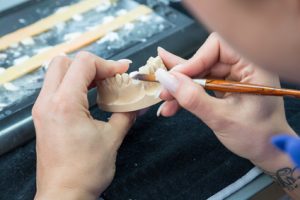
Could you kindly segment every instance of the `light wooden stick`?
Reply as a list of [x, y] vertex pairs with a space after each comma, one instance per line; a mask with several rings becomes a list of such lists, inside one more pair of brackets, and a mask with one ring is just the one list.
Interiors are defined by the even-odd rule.
[[100, 5], [107, 1], [108, 0], [84, 0], [76, 4], [66, 7], [66, 11], [57, 12], [32, 24], [16, 31], [6, 35], [0, 38], [0, 50], [3, 50], [9, 47], [10, 45], [15, 44], [29, 37], [35, 36], [48, 30], [60, 23], [69, 20], [76, 14], [81, 14], [90, 10]]
[[5, 72], [0, 75], [0, 85], [16, 79], [24, 75], [37, 69], [45, 62], [62, 53], [69, 53], [79, 49], [89, 44], [94, 42], [104, 36], [109, 32], [114, 31], [120, 28], [126, 24], [137, 19], [142, 16], [148, 14], [153, 11], [148, 7], [141, 5], [127, 13], [114, 19], [114, 20], [108, 23], [97, 26], [96, 28], [92, 30], [82, 34], [82, 35], [69, 42], [63, 43], [56, 46], [44, 52], [32, 57], [26, 61], [18, 65], [13, 66], [8, 68]]

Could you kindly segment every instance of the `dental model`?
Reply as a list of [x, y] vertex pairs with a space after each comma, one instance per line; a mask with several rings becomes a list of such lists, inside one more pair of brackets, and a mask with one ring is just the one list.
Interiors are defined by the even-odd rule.
[[115, 77], [109, 78], [101, 82], [98, 88], [98, 97], [97, 102], [99, 107], [103, 110], [109, 112], [127, 112], [134, 111], [149, 107], [162, 101], [158, 96], [161, 89], [160, 83], [150, 82], [145, 82], [131, 79], [131, 77], [137, 73], [148, 74], [154, 73], [159, 68], [167, 70], [163, 63], [160, 57], [155, 58], [151, 57], [147, 62], [145, 66], [140, 67], [138, 72], [136, 71], [129, 74], [126, 73], [122, 74], [117, 74]]

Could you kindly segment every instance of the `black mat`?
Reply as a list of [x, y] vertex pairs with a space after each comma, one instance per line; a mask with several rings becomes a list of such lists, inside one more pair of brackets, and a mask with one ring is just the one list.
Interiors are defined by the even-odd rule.
[[[236, 180], [247, 172], [253, 167], [251, 163], [234, 155], [225, 149], [218, 141], [209, 129], [195, 117], [185, 111], [181, 111], [176, 117], [170, 118], [156, 118], [155, 114], [157, 107], [152, 107], [147, 114], [139, 118], [126, 139], [120, 150], [117, 163], [117, 174], [112, 184], [103, 195], [106, 200], [114, 200], [167, 199], [205, 199], [222, 189]], [[1, 157], [0, 158], [0, 199], [32, 199], [35, 192], [35, 140]], [[293, 99], [287, 99], [286, 104], [287, 113], [289, 121], [296, 131], [300, 132], [300, 124], [296, 122], [300, 119], [300, 102]], [[93, 109], [93, 113], [96, 117], [101, 115], [97, 109]]]

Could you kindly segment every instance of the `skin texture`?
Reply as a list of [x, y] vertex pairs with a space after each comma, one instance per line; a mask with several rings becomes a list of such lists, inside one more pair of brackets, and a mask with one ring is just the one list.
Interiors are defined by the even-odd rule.
[[108, 77], [112, 77], [117, 73], [122, 73], [128, 70], [128, 63], [124, 62], [106, 61], [91, 54], [86, 52], [80, 52], [73, 61], [65, 56], [56, 57], [51, 63], [48, 70], [44, 85], [32, 111], [36, 131], [37, 167], [37, 193], [35, 199], [96, 199], [101, 192], [109, 185], [113, 178], [115, 171], [115, 162], [117, 151], [122, 141], [135, 118], [135, 113], [119, 113], [113, 114], [108, 122], [94, 120], [90, 114], [88, 108], [87, 94], [90, 83], [99, 81]]

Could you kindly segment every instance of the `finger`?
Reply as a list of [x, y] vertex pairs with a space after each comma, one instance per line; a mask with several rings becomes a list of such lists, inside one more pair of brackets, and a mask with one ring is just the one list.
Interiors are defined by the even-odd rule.
[[170, 117], [176, 114], [180, 108], [180, 106], [176, 100], [171, 100], [173, 101], [167, 101], [163, 103], [165, 104], [162, 104], [160, 110], [158, 109], [159, 112], [157, 112], [157, 116], [161, 115], [165, 117]]
[[170, 93], [169, 91], [164, 88], [163, 88], [161, 92], [159, 97], [161, 97], [159, 98], [165, 101], [169, 101], [174, 100], [174, 98]]
[[172, 69], [175, 66], [179, 64], [181, 64], [185, 62], [186, 62], [186, 60], [169, 52], [164, 49], [160, 47], [158, 47], [157, 52], [158, 50], [158, 54], [162, 59], [165, 65], [168, 69]]
[[232, 67], [231, 65], [220, 63], [218, 63], [214, 65], [211, 69], [205, 76], [207, 78], [211, 77], [215, 79], [217, 78], [220, 79], [224, 79], [228, 76], [230, 75]]
[[108, 123], [115, 129], [114, 133], [112, 133], [114, 138], [113, 139], [112, 141], [115, 141], [117, 146], [119, 146], [122, 142], [127, 133], [135, 121], [136, 117], [136, 112], [132, 112], [128, 113], [114, 113], [111, 117]]
[[224, 101], [213, 97], [208, 95], [202, 87], [196, 84], [188, 77], [182, 74], [174, 72], [171, 74], [163, 70], [159, 70], [155, 73], [158, 80], [175, 98], [180, 105], [181, 106], [194, 114], [204, 121], [212, 120], [216, 115], [218, 110], [222, 110], [222, 107], [225, 106]]
[[90, 53], [86, 52], [80, 52], [76, 57], [72, 63], [61, 85], [60, 89], [63, 91], [69, 91], [69, 95], [77, 97], [75, 93], [82, 92], [87, 93], [88, 86], [92, 83], [93, 80], [97, 80], [96, 81], [104, 79], [108, 77], [111, 77], [118, 73], [123, 73], [128, 70], [129, 65], [129, 61], [122, 60], [122, 62], [112, 61], [108, 61], [98, 57]]
[[224, 70], [224, 66], [218, 66], [216, 69], [216, 64], [220, 63], [229, 66], [236, 64], [240, 59], [239, 55], [234, 52], [216, 33], [212, 33], [201, 47], [196, 53], [193, 57], [186, 62], [173, 68], [172, 70], [180, 72], [185, 74], [191, 77], [198, 76], [203, 77], [212, 72], [210, 71], [213, 70], [220, 78], [219, 70]]
[[71, 61], [67, 56], [58, 56], [53, 59], [52, 60], [49, 65], [45, 78], [43, 86], [41, 90], [41, 94], [51, 95], [52, 94], [57, 90], [63, 79], [70, 65]]
[[219, 40], [216, 34], [211, 34], [205, 42], [196, 53], [193, 57], [183, 64], [177, 66], [172, 69], [176, 71], [186, 74], [186, 75], [191, 77], [203, 74], [212, 66], [218, 62], [220, 50], [220, 45]]

